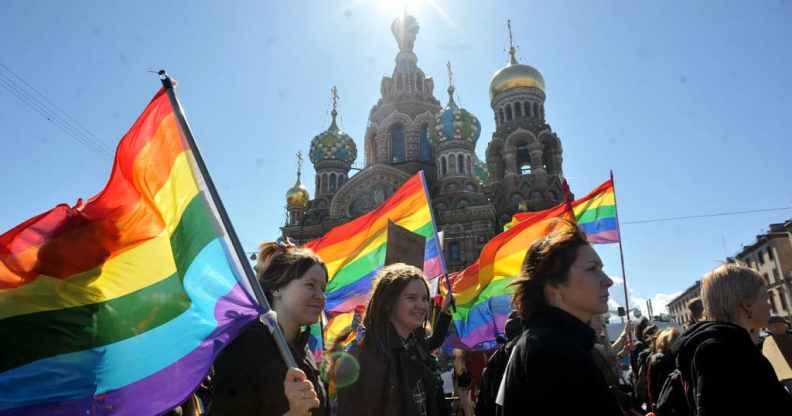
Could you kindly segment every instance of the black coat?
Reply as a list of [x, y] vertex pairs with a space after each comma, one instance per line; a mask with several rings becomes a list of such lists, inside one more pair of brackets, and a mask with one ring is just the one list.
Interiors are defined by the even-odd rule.
[[595, 333], [588, 325], [575, 317], [557, 308], [547, 306], [525, 322], [525, 330], [514, 349], [506, 369], [504, 383], [503, 414], [507, 416], [532, 414], [622, 416], [622, 412], [602, 374], [594, 362], [591, 351], [595, 338]]
[[[214, 380], [214, 398], [210, 411], [210, 415], [223, 416], [248, 415], [271, 416], [281, 416], [289, 410], [288, 401], [284, 393], [284, 380], [287, 368], [269, 331], [261, 322], [255, 321], [246, 327], [243, 331], [220, 355], [214, 364], [215, 373]], [[293, 349], [292, 353], [300, 368], [313, 384], [321, 403], [321, 407], [312, 411], [312, 416], [323, 416], [327, 414], [327, 397], [313, 358], [307, 350], [308, 332], [304, 332]]]
[[[442, 414], [442, 385], [433, 368], [427, 362], [425, 357], [427, 340], [419, 340], [415, 339], [405, 343], [390, 324], [384, 340], [363, 339], [363, 345], [355, 345], [351, 347], [348, 355], [342, 355], [336, 364], [335, 375], [337, 382], [338, 416], [420, 416], [424, 414], [429, 416], [438, 416]], [[387, 351], [382, 351], [374, 345], [381, 341]], [[350, 384], [342, 386], [341, 380], [349, 381], [354, 380]], [[418, 407], [426, 410], [425, 414]]]
[[792, 398], [779, 382], [771, 365], [754, 344], [748, 331], [734, 324], [722, 322], [699, 322], [688, 329], [671, 349], [675, 353], [677, 365], [685, 380], [690, 380], [692, 387], [692, 403], [697, 409], [696, 415], [792, 415]]

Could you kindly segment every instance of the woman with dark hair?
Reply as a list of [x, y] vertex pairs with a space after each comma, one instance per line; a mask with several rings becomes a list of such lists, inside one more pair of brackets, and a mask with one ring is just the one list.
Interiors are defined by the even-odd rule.
[[257, 277], [273, 310], [300, 369], [287, 369], [269, 330], [259, 320], [249, 324], [235, 340], [223, 351], [215, 362], [214, 386], [215, 390], [214, 399], [209, 413], [213, 415], [248, 415], [279, 416], [286, 415], [327, 415], [327, 400], [314, 359], [307, 348], [308, 335], [307, 326], [316, 322], [325, 305], [325, 290], [328, 276], [325, 264], [310, 250], [289, 244], [265, 243], [260, 246], [256, 267]]
[[[436, 345], [436, 340], [427, 341], [425, 329], [430, 308], [429, 288], [420, 269], [400, 263], [384, 267], [377, 275], [364, 318], [364, 334], [360, 342], [349, 348], [349, 353], [337, 361], [335, 379], [348, 381], [344, 387], [338, 387], [338, 414], [344, 416], [370, 415], [383, 416], [438, 416], [443, 414], [444, 401], [441, 381], [430, 363], [429, 346]], [[437, 331], [444, 333], [443, 324], [438, 323]]]
[[602, 271], [602, 262], [581, 231], [573, 224], [561, 222], [549, 236], [532, 244], [523, 263], [521, 275], [512, 284], [515, 288], [513, 304], [523, 317], [524, 331], [514, 348], [506, 370], [499, 397], [505, 415], [541, 414], [572, 415], [592, 414], [601, 415], [624, 415], [592, 356], [595, 334], [588, 322], [596, 316], [608, 311], [608, 289], [614, 282]]

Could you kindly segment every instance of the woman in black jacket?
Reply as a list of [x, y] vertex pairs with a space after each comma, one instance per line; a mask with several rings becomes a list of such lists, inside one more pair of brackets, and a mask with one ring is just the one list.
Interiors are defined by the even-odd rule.
[[[430, 348], [441, 343], [440, 336], [427, 340], [424, 330], [430, 306], [429, 288], [419, 268], [398, 263], [384, 267], [378, 274], [364, 317], [364, 334], [360, 343], [351, 347], [348, 355], [342, 355], [334, 364], [337, 384], [338, 416], [439, 416], [445, 413], [441, 382], [428, 356]], [[447, 330], [450, 317], [446, 317], [443, 324]], [[435, 330], [445, 332], [442, 327]]]
[[593, 360], [591, 351], [596, 337], [588, 323], [594, 316], [608, 311], [608, 289], [614, 282], [602, 271], [602, 263], [582, 232], [573, 224], [562, 222], [551, 234], [531, 245], [523, 263], [521, 276], [515, 280], [514, 306], [521, 313], [525, 329], [509, 360], [499, 396], [504, 415], [545, 414], [562, 415], [619, 415], [623, 414], [605, 379]]
[[277, 321], [283, 331], [299, 369], [287, 369], [269, 330], [259, 320], [249, 324], [243, 331], [219, 356], [214, 365], [214, 399], [209, 411], [210, 415], [313, 416], [323, 416], [327, 414], [327, 400], [314, 359], [307, 349], [308, 333], [304, 328], [316, 322], [325, 304], [325, 290], [327, 282], [327, 271], [323, 262], [310, 250], [288, 244], [265, 243], [261, 245], [256, 268], [257, 276], [273, 309], [277, 314]]
[[770, 364], [753, 342], [750, 331], [765, 327], [768, 323], [770, 309], [766, 283], [763, 277], [750, 268], [726, 263], [705, 275], [701, 282], [701, 294], [706, 321], [697, 323], [690, 327], [672, 349], [676, 354], [676, 362], [684, 380], [688, 381], [689, 389], [688, 404], [695, 415], [792, 415], [792, 398], [783, 387]]

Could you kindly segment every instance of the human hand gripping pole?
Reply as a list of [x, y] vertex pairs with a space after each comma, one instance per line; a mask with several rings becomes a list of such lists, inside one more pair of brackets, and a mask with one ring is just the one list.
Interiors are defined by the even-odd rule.
[[283, 333], [277, 322], [277, 316], [270, 306], [262, 288], [254, 273], [226, 211], [193, 136], [182, 107], [175, 94], [174, 83], [165, 70], [159, 70], [158, 75], [168, 95], [184, 137], [192, 152], [195, 164], [208, 191], [208, 202], [221, 220], [226, 236], [226, 241], [234, 252], [237, 265], [249, 284], [261, 311], [260, 320], [268, 328], [289, 371], [299, 368], [293, 356]]

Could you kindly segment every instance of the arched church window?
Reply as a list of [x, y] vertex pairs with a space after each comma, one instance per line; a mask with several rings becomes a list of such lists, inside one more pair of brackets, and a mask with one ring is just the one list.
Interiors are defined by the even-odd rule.
[[516, 157], [517, 165], [520, 175], [528, 175], [532, 173], [532, 169], [530, 155], [528, 145], [524, 144], [517, 147], [517, 153]]
[[458, 165], [459, 173], [461, 174], [465, 174], [465, 169], [464, 156], [461, 154], [459, 154], [457, 158], [458, 160]]
[[538, 103], [534, 102], [532, 106], [533, 108], [533, 113], [534, 117], [539, 118], [539, 107]]
[[512, 109], [511, 104], [507, 104], [506, 107], [506, 119], [507, 121], [511, 121], [513, 119], [512, 114]]
[[452, 153], [449, 158], [449, 170], [452, 175], [456, 173], [456, 158]]
[[527, 102], [523, 102], [524, 114], [525, 117], [531, 117], [530, 104], [530, 103], [526, 101]]
[[467, 158], [467, 170], [468, 174], [472, 174], [472, 164], [470, 155], [468, 155]]
[[503, 108], [499, 109], [499, 120], [502, 125], [505, 121], [505, 118], [504, 113], [505, 115]]
[[403, 162], [405, 159], [405, 143], [404, 128], [401, 124], [397, 124], [392, 126], [390, 130], [391, 144], [391, 162]]
[[316, 193], [319, 193], [321, 190], [321, 177], [320, 175], [316, 175], [315, 179], [316, 181]]
[[447, 160], [445, 156], [442, 156], [441, 158], [441, 162], [442, 168], [441, 166], [442, 175], [443, 177], [447, 175]]
[[335, 192], [337, 184], [337, 180], [336, 175], [335, 173], [331, 173], [330, 176], [330, 181], [329, 188], [330, 192]]
[[430, 162], [432, 159], [432, 149], [429, 140], [429, 131], [428, 124], [425, 123], [421, 128], [419, 146], [420, 144], [420, 160]]
[[544, 119], [544, 109], [542, 104], [540, 104], [538, 108], [539, 108], [539, 112], [538, 115], [540, 119]]
[[522, 118], [523, 114], [522, 109], [522, 105], [520, 102], [516, 102], [515, 105], [515, 117], [518, 118]]
[[324, 174], [323, 173], [321, 183], [322, 181], [322, 192], [327, 192], [328, 190], [328, 178], [327, 174]]

